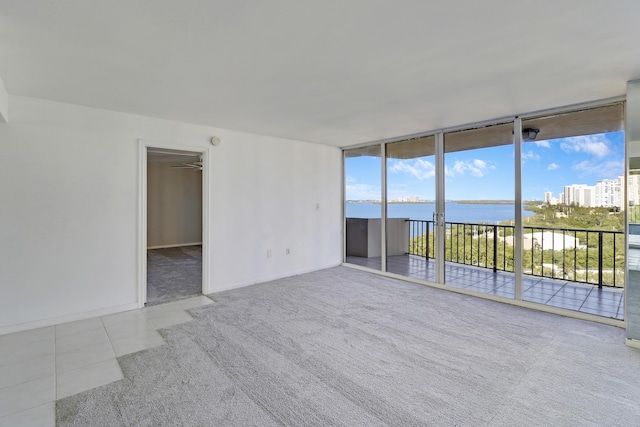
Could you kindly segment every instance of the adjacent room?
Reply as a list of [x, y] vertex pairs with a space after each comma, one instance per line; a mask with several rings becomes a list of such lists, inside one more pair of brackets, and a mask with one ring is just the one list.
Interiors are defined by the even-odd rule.
[[640, 417], [640, 267], [637, 242], [640, 202], [640, 2], [584, 0], [404, 2], [346, 0], [340, 3], [183, 1], [1, 0], [0, 13], [0, 425], [635, 425]]
[[182, 299], [201, 294], [202, 286], [202, 154], [176, 150], [147, 148], [147, 234], [146, 305], [153, 305]]

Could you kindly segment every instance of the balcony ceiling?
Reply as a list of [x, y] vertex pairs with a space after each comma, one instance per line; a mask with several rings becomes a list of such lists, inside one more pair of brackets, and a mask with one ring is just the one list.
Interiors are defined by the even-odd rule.
[[117, 0], [113, 1], [63, 0], [0, 1], [0, 75], [9, 93], [230, 129], [339, 146], [350, 145], [624, 95], [628, 80], [640, 79], [640, 1], [541, 0], [523, 3], [510, 0], [413, 1], [347, 0], [336, 2], [180, 0]]

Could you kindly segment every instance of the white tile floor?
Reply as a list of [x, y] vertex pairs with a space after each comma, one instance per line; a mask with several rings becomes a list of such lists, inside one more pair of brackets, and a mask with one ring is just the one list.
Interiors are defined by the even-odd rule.
[[214, 302], [203, 295], [183, 300], [126, 312], [17, 333], [0, 336], [0, 426], [55, 426], [55, 401], [62, 398], [121, 379], [123, 376], [116, 358], [128, 354], [161, 345], [165, 342], [157, 330], [193, 319], [185, 310]]

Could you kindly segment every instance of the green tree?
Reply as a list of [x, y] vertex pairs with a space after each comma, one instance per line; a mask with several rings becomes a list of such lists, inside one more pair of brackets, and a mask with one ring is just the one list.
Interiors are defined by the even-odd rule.
[[[564, 250], [548, 248], [548, 243], [544, 243], [544, 251], [541, 242], [533, 241], [533, 248], [523, 250], [523, 269], [527, 274], [596, 284], [600, 281], [599, 273], [601, 269], [602, 284], [612, 286], [623, 286], [625, 251], [622, 214], [605, 208], [588, 208], [569, 206], [529, 205], [527, 209], [536, 213], [528, 218], [523, 227], [525, 234], [547, 231], [566, 236], [562, 239], [576, 238], [580, 245], [575, 248], [568, 247]], [[514, 250], [511, 243], [514, 229], [510, 222], [505, 222], [499, 225], [483, 224], [452, 224], [446, 229], [445, 248], [445, 260], [463, 264], [509, 271], [514, 270]], [[410, 250], [412, 254], [434, 258], [436, 253], [435, 232], [411, 238]]]

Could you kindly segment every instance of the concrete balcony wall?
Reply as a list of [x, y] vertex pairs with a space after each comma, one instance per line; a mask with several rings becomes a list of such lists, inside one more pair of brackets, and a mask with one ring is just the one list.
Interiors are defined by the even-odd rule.
[[[381, 248], [381, 218], [347, 218], [346, 232], [347, 238], [347, 256], [355, 256], [368, 258], [381, 257], [382, 253]], [[387, 220], [387, 256], [406, 255], [409, 250], [409, 218], [391, 218]]]

